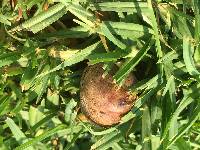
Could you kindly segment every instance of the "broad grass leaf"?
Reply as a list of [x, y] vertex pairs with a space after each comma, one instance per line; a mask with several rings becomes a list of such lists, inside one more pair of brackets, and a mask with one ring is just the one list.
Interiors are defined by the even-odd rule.
[[171, 108], [170, 106], [170, 111], [174, 112], [173, 111], [176, 109], [174, 108], [176, 101], [175, 93], [176, 95], [175, 91], [176, 92], [175, 86], [176, 88], [175, 81], [173, 74], [174, 70], [173, 69], [173, 65], [172, 61], [168, 61], [170, 62], [166, 62], [164, 65], [164, 69], [167, 82], [166, 86], [163, 92], [162, 96], [163, 96], [168, 92], [166, 91], [170, 92], [167, 94], [170, 94], [165, 96], [169, 96], [170, 100], [169, 104], [170, 102], [172, 106]]
[[148, 12], [148, 10], [147, 3], [145, 2], [122, 2], [118, 1], [120, 2], [108, 2], [94, 3], [89, 5], [89, 8], [93, 10], [107, 11], [122, 12], [131, 12], [129, 13], [136, 12], [138, 13], [143, 12]]
[[124, 57], [128, 54], [126, 52], [119, 50], [114, 51], [105, 53], [96, 53], [89, 56], [88, 57], [89, 61], [90, 59], [90, 63], [95, 64], [101, 62], [109, 62], [116, 61], [116, 60]]
[[147, 92], [145, 92], [142, 94], [141, 95], [137, 100], [135, 103], [133, 109], [132, 107], [132, 112], [136, 111], [139, 107], [140, 108], [152, 95], [160, 88], [159, 86], [155, 88], [150, 90]]
[[69, 58], [74, 56], [72, 55], [76, 55], [77, 52], [81, 50], [75, 49], [67, 49], [67, 47], [65, 51], [65, 49], [63, 50], [59, 50], [59, 46], [58, 48], [56, 47], [50, 47], [49, 50], [49, 56], [62, 59], [65, 60], [69, 59]]
[[156, 45], [156, 49], [157, 55], [160, 59], [161, 58], [163, 57], [163, 53], [161, 47], [159, 33], [158, 25], [156, 20], [156, 16], [154, 15], [154, 11], [153, 9], [151, 0], [147, 0], [149, 11], [149, 15], [151, 20], [152, 26], [154, 32], [154, 36], [156, 43], [155, 43]]
[[67, 11], [66, 6], [61, 3], [59, 3], [49, 8], [48, 10], [41, 13], [37, 15], [26, 21], [20, 25], [12, 29], [11, 31], [17, 31], [25, 29], [34, 32], [32, 33], [36, 33], [41, 30], [48, 26], [52, 23], [56, 21], [64, 15]]
[[142, 137], [143, 145], [143, 149], [148, 150], [150, 150], [151, 145], [150, 144], [150, 138], [152, 133], [151, 132], [151, 121], [150, 116], [149, 109], [147, 105], [146, 104], [143, 108], [142, 123]]
[[150, 79], [139, 81], [137, 81], [139, 82], [135, 84], [137, 85], [133, 87], [133, 91], [135, 88], [135, 90], [140, 91], [145, 89], [146, 91], [151, 89], [156, 88], [160, 83], [161, 77], [159, 74]]
[[182, 36], [187, 36], [188, 38], [193, 39], [194, 35], [194, 27], [192, 23], [193, 19], [190, 15], [186, 15], [185, 13], [178, 11], [173, 8], [170, 8], [169, 11], [171, 14], [174, 25], [173, 24], [174, 32], [178, 38], [182, 39], [184, 37]]
[[191, 145], [190, 147], [190, 142], [189, 141], [185, 141], [183, 138], [179, 138], [175, 143], [174, 145], [176, 145], [179, 149], [184, 150], [192, 150]]
[[92, 14], [80, 5], [76, 4], [72, 4], [69, 8], [69, 11], [74, 15], [80, 19], [82, 21], [88, 26], [90, 27], [94, 27], [95, 23], [94, 24], [95, 18], [94, 20], [93, 14]]
[[17, 114], [25, 107], [26, 103], [28, 100], [29, 99], [25, 98], [22, 97], [17, 103], [15, 107], [16, 108], [13, 108], [11, 112], [14, 114]]
[[139, 62], [140, 62], [147, 52], [151, 47], [152, 41], [148, 41], [143, 47], [136, 55], [136, 56], [132, 58], [127, 60], [120, 68], [114, 76], [114, 78], [116, 81], [116, 82], [121, 84], [123, 81], [127, 76]]
[[91, 150], [104, 150], [109, 148], [109, 146], [110, 148], [112, 144], [117, 142], [123, 139], [123, 138], [120, 132], [114, 131], [116, 132], [112, 132], [103, 136], [103, 137], [91, 146]]
[[199, 66], [200, 64], [200, 46], [198, 45], [195, 49], [194, 56], [194, 60], [196, 65]]
[[11, 26], [11, 22], [9, 20], [10, 18], [0, 13], [0, 22], [9, 26]]
[[138, 85], [141, 85], [138, 87], [134, 87], [133, 91], [136, 90], [136, 91], [145, 90], [136, 101], [134, 104], [134, 105], [131, 111], [123, 117], [122, 116], [122, 120], [121, 122], [123, 123], [128, 121], [135, 117], [140, 116], [141, 116], [142, 112], [139, 109], [149, 98], [154, 95], [156, 91], [157, 93], [157, 90], [161, 88], [160, 83], [160, 77], [161, 76], [157, 75], [156, 76], [149, 80], [145, 82], [141, 82], [143, 83]]
[[10, 111], [9, 104], [11, 100], [12, 99], [8, 96], [2, 96], [0, 99], [0, 105], [1, 103], [0, 108], [0, 116], [1, 116], [9, 112]]
[[59, 106], [59, 93], [51, 90], [51, 89], [48, 88], [47, 91], [47, 103], [49, 104], [46, 104], [48, 108], [55, 107], [55, 108]]
[[196, 41], [199, 42], [200, 40], [200, 34], [199, 36], [200, 29], [200, 25], [199, 27], [200, 23], [200, 9], [199, 5], [200, 7], [200, 2], [197, 0], [192, 0], [193, 10], [194, 8], [195, 22], [195, 32], [194, 36]]
[[29, 110], [29, 114], [28, 112], [29, 116], [29, 122], [31, 127], [35, 125], [36, 124], [45, 117], [44, 114], [44, 108], [43, 108], [40, 106], [39, 106], [36, 108], [32, 106], [31, 106]]
[[37, 72], [37, 68], [32, 68], [32, 63], [31, 65], [30, 61], [26, 68], [23, 74], [22, 73], [22, 77], [20, 83], [20, 84], [22, 88], [22, 92], [24, 90], [28, 90], [32, 85], [34, 79]]
[[109, 23], [110, 22], [102, 22], [100, 26], [101, 31], [104, 36], [105, 36], [116, 45], [120, 48], [123, 49], [127, 48], [126, 47], [126, 45], [114, 36], [112, 33], [113, 28], [112, 27]]
[[[136, 38], [134, 39], [140, 38], [140, 37], [149, 35], [154, 34], [154, 31], [150, 28], [144, 25], [134, 23], [122, 22], [116, 22], [108, 21], [104, 21], [104, 22], [107, 26], [107, 27], [113, 35], [121, 35], [123, 39], [132, 38]], [[101, 32], [103, 31], [99, 32], [100, 34], [104, 34]], [[101, 24], [100, 27], [102, 26]], [[107, 38], [109, 39], [108, 36]]]
[[167, 148], [168, 148], [182, 136], [190, 129], [197, 119], [199, 119], [200, 111], [200, 103], [198, 98], [197, 100], [197, 104], [198, 102], [197, 106], [192, 114], [192, 115], [189, 119], [188, 123], [180, 127], [179, 132], [173, 139], [170, 139], [170, 142]]
[[181, 61], [177, 61], [179, 62], [174, 63], [173, 67], [174, 69], [174, 75], [177, 77], [181, 77], [183, 75], [188, 73], [188, 72], [185, 65], [183, 60]]
[[62, 9], [51, 16], [47, 18], [43, 21], [31, 26], [31, 27], [28, 28], [28, 30], [34, 32], [32, 33], [36, 33], [40, 31], [48, 26], [59, 19], [65, 14], [67, 13], [67, 9], [65, 8]]
[[[36, 103], [38, 103], [43, 94], [46, 90], [48, 83], [48, 81], [50, 77], [50, 76], [48, 73], [47, 75], [42, 77], [43, 78], [36, 78], [36, 75], [38, 71], [38, 68], [32, 68], [31, 63], [27, 68], [22, 77], [21, 84], [23, 92], [25, 90], [31, 89], [28, 91], [29, 95], [29, 101], [30, 101], [37, 97]], [[48, 65], [44, 66], [42, 67], [44, 67], [42, 72], [45, 72], [49, 70], [50, 68], [50, 66]]]
[[56, 31], [52, 33], [43, 33], [39, 36], [35, 37], [39, 39], [52, 38], [56, 38], [54, 37], [59, 38], [85, 38], [90, 36], [90, 33], [87, 32], [89, 31], [85, 28], [81, 26], [76, 26], [78, 27], [74, 27], [69, 29], [64, 29]]
[[166, 63], [171, 61], [175, 59], [178, 59], [178, 55], [179, 56], [175, 51], [171, 51], [167, 53], [163, 56], [163, 57], [159, 59], [157, 63]]
[[[194, 35], [196, 43], [199, 43], [200, 39], [200, 34], [199, 36], [200, 30], [200, 9], [199, 5], [200, 7], [200, 2], [197, 0], [192, 0], [193, 7], [194, 11], [195, 19], [195, 35]], [[194, 59], [198, 66], [199, 66], [200, 62], [200, 48], [199, 44], [198, 44], [195, 49], [194, 55]]]
[[16, 76], [24, 73], [22, 72], [24, 71], [22, 67], [20, 66], [16, 66], [12, 65], [14, 66], [10, 65], [9, 67], [5, 67], [5, 74], [8, 76], [13, 77], [11, 76]]
[[118, 150], [123, 150], [123, 148], [117, 143], [113, 143], [112, 146], [113, 149]]
[[141, 116], [141, 112], [142, 113], [139, 109], [144, 103], [145, 105], [145, 101], [146, 103], [148, 99], [149, 100], [152, 95], [153, 97], [153, 93], [154, 95], [160, 87], [159, 86], [156, 88], [154, 88], [146, 92], [146, 91], [140, 95], [140, 97], [138, 98], [134, 104], [133, 108], [132, 109], [128, 114], [123, 117], [122, 116], [121, 122], [123, 123], [128, 121], [135, 117]]
[[181, 112], [190, 104], [195, 100], [189, 97], [184, 97], [183, 99], [175, 111], [172, 115], [170, 119], [167, 124], [163, 133], [162, 139], [161, 141], [165, 139], [171, 126], [172, 125], [174, 120], [176, 120]]
[[[79, 123], [84, 127], [86, 131], [87, 131], [91, 134], [95, 136], [101, 136], [106, 134], [110, 134], [110, 133], [115, 131], [118, 130], [116, 127], [111, 127], [107, 129], [105, 129], [101, 131], [96, 131], [91, 128], [91, 126], [89, 126], [83, 122]], [[80, 118], [79, 120], [81, 121]]]
[[[168, 103], [170, 104], [167, 110], [169, 110], [169, 112], [174, 112], [175, 110], [176, 98], [175, 93], [176, 95], [175, 91], [176, 92], [175, 86], [176, 88], [175, 84], [175, 80], [173, 75], [172, 75], [169, 77], [170, 74], [172, 74], [170, 70], [169, 72], [169, 70], [165, 68], [165, 73], [169, 75], [166, 77], [167, 83], [163, 91], [162, 95], [163, 97], [166, 96], [166, 101], [170, 101]], [[177, 124], [177, 118], [174, 118], [173, 122], [172, 122], [170, 127], [169, 130], [169, 138], [175, 136], [173, 135], [177, 134], [178, 130], [177, 126], [178, 122]], [[164, 67], [166, 67], [165, 65]], [[173, 68], [172, 66], [171, 68]]]
[[[156, 17], [154, 13], [154, 10], [152, 6], [152, 2], [151, 0], [147, 0], [149, 11], [149, 17], [151, 21], [152, 27], [154, 32], [154, 36], [153, 36], [155, 40], [155, 43], [157, 56], [159, 59], [163, 57], [163, 54], [161, 46], [159, 32], [159, 28], [157, 22]], [[158, 68], [159, 66], [161, 76], [163, 76], [163, 66], [164, 65], [160, 64], [159, 64]]]
[[[19, 144], [25, 143], [28, 139], [27, 138], [25, 135], [15, 123], [11, 118], [7, 118], [6, 121], [6, 123], [9, 127], [12, 132], [13, 135]], [[27, 150], [34, 150], [34, 149], [31, 145], [28, 149], [27, 147]]]
[[200, 75], [199, 71], [197, 70], [194, 63], [193, 59], [192, 55], [193, 57], [194, 48], [190, 40], [185, 35], [183, 38], [183, 58], [187, 69], [190, 75], [191, 75], [195, 76]]
[[[48, 82], [50, 78], [50, 74], [49, 74], [45, 76], [41, 79], [40, 78], [38, 82], [36, 79], [35, 83], [36, 82], [35, 86], [31, 88], [31, 90], [34, 89], [34, 91], [37, 91], [37, 97], [38, 95], [36, 102], [36, 103], [40, 103], [39, 102], [42, 96], [46, 91], [48, 84]], [[47, 67], [46, 65], [43, 72], [45, 72], [49, 70], [50, 68], [51, 67], [47, 65]]]
[[21, 54], [17, 52], [10, 52], [8, 53], [0, 54], [0, 67], [1, 67], [15, 63], [16, 61], [20, 59], [21, 55], [20, 57]]
[[37, 121], [39, 122], [35, 122], [35, 123], [31, 128], [32, 131], [34, 132], [40, 127], [43, 125], [47, 124], [50, 120], [51, 122], [51, 120], [56, 114], [52, 112], [52, 113], [49, 114], [43, 117], [43, 115], [40, 117], [43, 118]]
[[92, 52], [93, 51], [98, 48], [98, 47], [100, 44], [100, 42], [98, 42], [89, 46], [84, 49], [83, 49], [76, 53], [76, 55], [75, 55], [67, 60], [66, 60], [63, 62], [65, 67], [68, 66], [70, 66], [81, 61], [82, 61], [88, 57]]
[[151, 135], [151, 139], [150, 137], [151, 141], [151, 146], [152, 150], [158, 150], [158, 149], [160, 145], [160, 137], [159, 136]]
[[15, 148], [15, 150], [20, 150], [25, 149], [31, 146], [32, 146], [37, 143], [43, 140], [44, 139], [45, 139], [55, 134], [59, 131], [64, 129], [65, 127], [66, 129], [66, 125], [61, 124], [61, 125], [56, 126], [55, 128], [51, 129], [36, 137], [26, 142]]
[[72, 140], [69, 142], [68, 143], [66, 147], [65, 146], [65, 150], [69, 150], [74, 144], [81, 134], [82, 132], [82, 130], [79, 131], [79, 132], [74, 135]]
[[67, 103], [65, 110], [65, 120], [67, 123], [72, 124], [75, 120], [76, 116], [76, 112], [73, 111], [74, 107], [75, 108], [77, 104], [78, 103], [74, 101], [76, 100], [72, 99]]
[[63, 62], [54, 68], [50, 70], [43, 73], [39, 74], [36, 78], [44, 77], [46, 75], [56, 71], [62, 69], [67, 66], [70, 66], [86, 59], [87, 59], [87, 58], [92, 52], [93, 51], [99, 47], [100, 43], [101, 42], [96, 42], [96, 43], [89, 46], [84, 49], [83, 49], [76, 53], [76, 55], [74, 55]]
[[57, 136], [60, 137], [67, 136], [65, 135], [70, 135], [74, 133], [78, 133], [82, 130], [84, 131], [82, 132], [86, 132], [88, 130], [83, 130], [84, 129], [83, 126], [82, 126], [79, 124], [77, 125], [72, 128], [66, 128], [57, 132]]
[[[48, 73], [47, 75], [40, 78], [36, 78], [36, 76], [41, 68], [32, 68], [31, 63], [27, 68], [27, 69], [22, 77], [21, 84], [23, 92], [25, 90], [29, 90], [27, 91], [28, 95], [28, 100], [31, 101], [35, 98], [37, 97], [36, 102], [37, 104], [45, 91], [48, 85], [48, 81], [49, 81], [50, 76]], [[50, 68], [50, 66], [48, 65], [43, 66], [43, 64], [40, 65], [44, 68], [43, 69], [41, 72], [45, 72], [49, 70]]]

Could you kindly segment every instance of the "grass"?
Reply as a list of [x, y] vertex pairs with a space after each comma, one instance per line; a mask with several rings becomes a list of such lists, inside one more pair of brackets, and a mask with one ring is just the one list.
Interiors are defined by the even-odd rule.
[[[102, 1], [84, 0], [73, 1], [69, 0], [25, 0], [1, 0], [0, 5], [0, 125], [0, 149], [4, 150], [13, 149], [19, 150], [26, 149], [37, 149], [82, 150], [93, 149], [98, 150], [109, 149], [120, 150], [124, 149], [151, 150], [179, 149], [181, 150], [200, 149], [200, 49], [199, 45], [200, 39], [200, 0], [149, 0], [145, 1], [128, 0], [124, 1], [106, 0]], [[85, 120], [80, 111], [79, 98], [79, 85], [82, 72], [88, 64], [104, 62], [106, 74], [112, 64], [117, 63], [123, 64], [113, 77], [120, 86], [131, 71], [136, 75], [138, 82], [129, 89], [133, 92], [138, 93], [138, 98], [132, 110], [122, 118], [120, 124], [107, 128], [95, 125]]]

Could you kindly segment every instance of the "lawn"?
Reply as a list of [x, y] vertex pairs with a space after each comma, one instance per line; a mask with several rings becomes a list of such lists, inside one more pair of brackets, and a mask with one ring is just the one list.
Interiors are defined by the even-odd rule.
[[[194, 0], [0, 0], [0, 11], [0, 150], [51, 150], [104, 150], [108, 149], [119, 150], [164, 150], [168, 149], [175, 150], [200, 150], [200, 27], [200, 0]], [[118, 66], [117, 70], [112, 76], [113, 82], [118, 88], [122, 88], [129, 74], [134, 74], [136, 81], [127, 90], [137, 97], [131, 110], [122, 115], [119, 123], [107, 126], [103, 126], [93, 122], [85, 116], [80, 102], [82, 89], [80, 85], [83, 79], [83, 73], [85, 68], [99, 63], [103, 64], [105, 77], [111, 71], [113, 66]]]

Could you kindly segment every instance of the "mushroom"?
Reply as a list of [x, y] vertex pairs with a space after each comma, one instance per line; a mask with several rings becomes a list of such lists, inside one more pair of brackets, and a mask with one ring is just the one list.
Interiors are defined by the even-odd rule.
[[103, 71], [103, 66], [102, 62], [97, 64], [86, 67], [81, 78], [80, 91], [80, 98], [81, 108], [86, 117], [95, 123], [102, 126], [110, 126], [116, 124], [120, 122], [122, 116], [126, 114], [131, 109], [136, 98], [136, 96], [130, 94], [128, 90], [128, 86], [132, 85], [135, 81], [135, 78], [133, 74], [130, 74], [125, 81], [123, 86], [121, 87], [117, 86], [117, 84], [113, 82], [113, 76], [116, 71], [113, 71], [114, 69], [108, 73], [105, 77], [103, 77], [104, 69]]

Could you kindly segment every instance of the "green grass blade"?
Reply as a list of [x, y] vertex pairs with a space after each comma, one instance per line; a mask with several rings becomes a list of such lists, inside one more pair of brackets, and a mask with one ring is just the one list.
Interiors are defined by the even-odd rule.
[[[32, 31], [35, 33], [46, 27], [57, 20], [64, 15], [67, 11], [65, 7], [66, 6], [61, 3], [59, 3], [55, 5], [48, 9], [48, 11], [43, 12], [32, 18], [26, 21], [20, 25], [11, 30], [12, 31], [19, 31], [23, 29], [31, 30]], [[40, 26], [41, 28], [41, 29], [39, 28]], [[32, 29], [33, 27], [33, 30]]]
[[168, 90], [170, 90], [171, 87], [174, 82], [174, 76], [170, 76], [168, 80], [165, 88], [162, 94], [162, 96], [166, 96], [164, 95], [166, 94]]
[[141, 95], [137, 100], [134, 105], [131, 111], [132, 112], [130, 112], [126, 115], [123, 117], [122, 118], [121, 122], [123, 123], [128, 121], [137, 116], [141, 116], [141, 113], [139, 109], [145, 102], [147, 102], [148, 99], [154, 94], [155, 94], [155, 92], [161, 87], [156, 87], [158, 88], [154, 88], [150, 90], [149, 91], [144, 93], [145, 94], [141, 94]]
[[35, 125], [37, 123], [44, 118], [44, 113], [41, 107], [36, 108], [31, 106], [29, 110], [29, 114], [28, 112], [29, 118], [29, 122], [31, 127]]
[[15, 148], [15, 150], [22, 150], [29, 147], [30, 146], [31, 146], [43, 140], [43, 139], [47, 139], [46, 138], [51, 136], [55, 134], [59, 131], [67, 127], [65, 126], [67, 125], [58, 125], [58, 126], [48, 131], [47, 131], [44, 133], [32, 139], [27, 142], [26, 142], [23, 144]]
[[90, 9], [95, 10], [106, 11], [123, 12], [131, 12], [129, 13], [136, 12], [148, 12], [148, 10], [147, 3], [145, 2], [100, 2], [102, 3], [98, 3], [90, 4], [89, 7]]
[[87, 32], [89, 31], [81, 26], [77, 26], [79, 27], [75, 27], [68, 29], [64, 29], [56, 31], [52, 33], [42, 33], [42, 35], [36, 37], [36, 38], [41, 39], [52, 38], [56, 38], [54, 37], [59, 38], [85, 38], [89, 36], [91, 34]]
[[184, 138], [180, 138], [175, 142], [177, 143], [175, 143], [178, 148], [182, 150], [192, 150], [190, 144], [189, 140], [188, 142], [183, 139]]
[[69, 11], [74, 15], [80, 19], [82, 21], [88, 26], [90, 27], [94, 27], [95, 23], [93, 22], [95, 21], [92, 14], [90, 13], [84, 8], [80, 5], [74, 4], [73, 4], [69, 7]]
[[[151, 18], [152, 27], [154, 31], [154, 36], [156, 43], [155, 41], [156, 47], [156, 49], [157, 55], [159, 59], [163, 57], [163, 53], [161, 47], [159, 34], [159, 30], [158, 25], [156, 20], [156, 16], [154, 15], [154, 11], [152, 5], [152, 0], [147, 0], [148, 6], [150, 11], [149, 12], [150, 20]], [[160, 73], [163, 74], [163, 67], [161, 63], [160, 68]]]
[[198, 104], [193, 113], [187, 124], [182, 126], [180, 129], [178, 134], [172, 139], [170, 139], [170, 142], [167, 148], [168, 148], [182, 136], [187, 132], [199, 117], [200, 113], [200, 105], [199, 101], [200, 99], [196, 100], [198, 101]]
[[82, 125], [87, 131], [93, 135], [97, 136], [106, 135], [104, 134], [109, 134], [114, 131], [118, 129], [114, 127], [112, 127], [111, 128], [101, 131], [95, 131], [90, 128], [92, 127], [89, 127], [82, 122], [81, 123]]
[[173, 114], [168, 122], [164, 131], [163, 134], [161, 142], [162, 142], [167, 135], [168, 132], [170, 128], [171, 124], [173, 124], [173, 121], [177, 119], [180, 113], [190, 104], [195, 100], [189, 97], [186, 97], [184, 98], [183, 99], [179, 105], [176, 110]]
[[35, 125], [30, 128], [32, 129], [30, 130], [35, 131], [44, 124], [47, 123], [48, 123], [48, 121], [52, 119], [56, 114], [54, 113], [52, 113], [48, 115], [39, 121], [35, 124], [33, 124]]
[[196, 76], [200, 74], [198, 70], [196, 68], [194, 64], [193, 58], [192, 57], [194, 50], [194, 49], [190, 40], [188, 40], [190, 39], [184, 36], [183, 39], [183, 58], [187, 69], [190, 75]]
[[[154, 31], [150, 28], [144, 25], [142, 25], [134, 23], [120, 22], [104, 21], [105, 25], [106, 23], [108, 28], [109, 28], [111, 33], [117, 35], [121, 35], [125, 40], [128, 37], [133, 37], [137, 38], [141, 37], [145, 35], [154, 34]], [[102, 34], [101, 32], [98, 33]]]
[[[25, 135], [15, 123], [11, 118], [7, 118], [6, 121], [6, 122], [13, 134], [15, 138], [18, 142], [20, 144], [24, 143], [28, 140], [26, 136]], [[27, 149], [32, 150], [34, 149], [32, 146]]]
[[192, 0], [193, 8], [194, 8], [195, 20], [195, 38], [196, 42], [199, 42], [200, 38], [199, 31], [200, 33], [200, 25], [199, 27], [200, 23], [200, 9], [199, 11], [200, 7], [199, 6], [200, 4], [198, 0]]
[[11, 22], [10, 22], [8, 17], [0, 13], [0, 22], [7, 25], [11, 26]]
[[118, 51], [114, 51], [105, 53], [96, 53], [89, 56], [88, 59], [91, 61], [89, 62], [93, 64], [97, 63], [102, 62], [107, 62], [116, 61], [116, 60], [124, 57], [128, 54], [125, 52], [120, 50], [116, 50]]
[[147, 105], [145, 105], [143, 109], [142, 122], [142, 137], [143, 145], [143, 149], [148, 150], [150, 150], [151, 145], [150, 145], [151, 129], [151, 124], [149, 110]]
[[134, 58], [130, 59], [124, 64], [120, 67], [119, 71], [116, 71], [118, 72], [114, 75], [114, 79], [116, 80], [116, 82], [121, 84], [125, 78], [133, 69], [142, 59], [150, 48], [151, 48], [152, 42], [153, 41], [148, 41], [143, 47], [136, 55]]
[[11, 100], [8, 96], [3, 96], [5, 97], [1, 97], [0, 100], [1, 105], [0, 106], [0, 116], [1, 116], [7, 113], [7, 108]]
[[159, 32], [158, 25], [156, 20], [156, 16], [154, 15], [154, 11], [152, 6], [152, 2], [151, 1], [153, 0], [147, 0], [148, 6], [150, 11], [150, 15], [149, 13], [152, 23], [151, 21], [154, 32], [156, 44], [156, 48], [158, 57], [161, 58], [163, 57], [163, 52], [162, 52], [160, 43]]
[[42, 73], [35, 78], [45, 77], [44, 76], [46, 75], [56, 71], [62, 69], [67, 66], [70, 66], [86, 59], [92, 52], [93, 51], [100, 45], [100, 42], [98, 42], [92, 45], [87, 47], [88, 48], [83, 49], [76, 53], [76, 55], [74, 55], [68, 59], [64, 61], [64, 62], [52, 69], [43, 73]]
[[108, 149], [110, 147], [111, 147], [112, 144], [117, 142], [123, 139], [122, 138], [122, 137], [120, 133], [115, 131], [116, 132], [112, 132], [109, 134], [105, 135], [99, 140], [91, 146], [91, 149], [101, 150]]
[[109, 22], [102, 22], [100, 26], [102, 34], [105, 36], [116, 45], [120, 48], [123, 49], [127, 48], [126, 47], [126, 45], [116, 38], [111, 32], [112, 29], [113, 31], [111, 24], [110, 26]]
[[36, 24], [29, 27], [28, 30], [34, 32], [32, 33], [36, 33], [40, 31], [48, 26], [59, 19], [64, 15], [67, 13], [67, 8], [64, 8], [62, 9], [49, 17], [42, 21]]
[[1, 67], [12, 64], [13, 63], [20, 59], [20, 53], [16, 52], [12, 52], [8, 53], [0, 54], [0, 67]]

